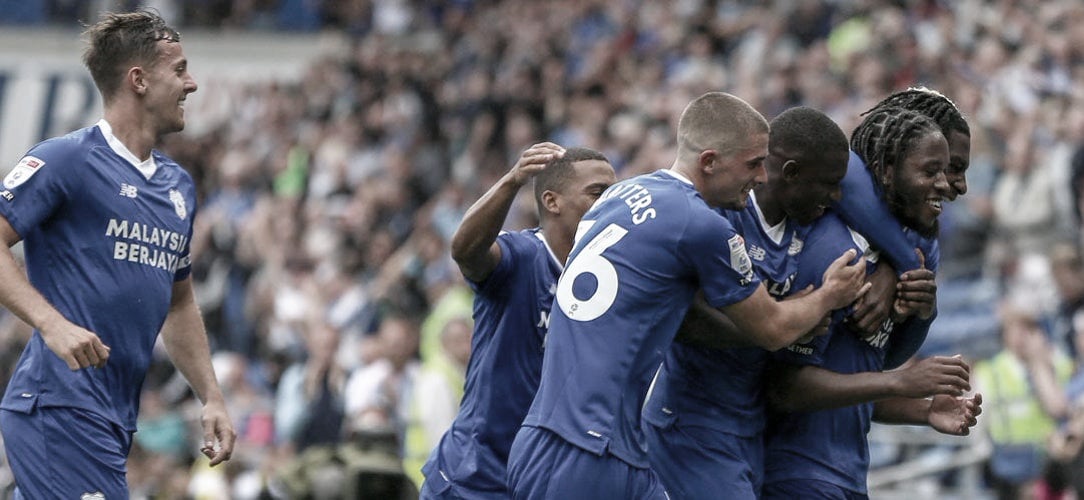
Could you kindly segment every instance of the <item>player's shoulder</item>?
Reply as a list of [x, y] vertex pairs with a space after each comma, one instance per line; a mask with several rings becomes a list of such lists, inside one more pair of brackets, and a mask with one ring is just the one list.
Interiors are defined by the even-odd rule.
[[177, 162], [165, 154], [154, 148], [152, 155], [158, 168], [163, 170], [171, 176], [175, 176], [182, 184], [186, 184], [194, 186], [194, 181], [190, 173]]
[[76, 130], [64, 135], [47, 139], [37, 144], [27, 152], [24, 158], [31, 157], [42, 163], [71, 164], [71, 159], [80, 157], [91, 149], [104, 144], [104, 140], [101, 135], [96, 133], [96, 127], [87, 127]]
[[865, 237], [850, 228], [844, 220], [834, 210], [829, 210], [814, 222], [809, 229], [805, 239], [805, 248], [822, 248], [839, 249], [856, 248], [863, 251], [869, 248], [869, 244]]

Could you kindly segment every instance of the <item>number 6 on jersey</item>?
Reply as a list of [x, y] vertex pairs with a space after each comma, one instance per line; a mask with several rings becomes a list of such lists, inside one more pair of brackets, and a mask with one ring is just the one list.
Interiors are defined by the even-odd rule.
[[[556, 296], [558, 305], [568, 318], [577, 321], [591, 321], [605, 313], [613, 303], [616, 297], [618, 286], [618, 276], [613, 264], [602, 255], [604, 251], [619, 241], [627, 234], [628, 230], [611, 223], [589, 242], [569, 263], [559, 281]], [[573, 286], [577, 278], [583, 274], [594, 275], [597, 285], [593, 293], [585, 299], [578, 299], [573, 292]]]

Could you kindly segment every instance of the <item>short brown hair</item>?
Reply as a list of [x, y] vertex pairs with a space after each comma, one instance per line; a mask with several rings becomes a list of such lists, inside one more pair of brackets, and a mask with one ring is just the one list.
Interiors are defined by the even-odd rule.
[[769, 133], [769, 124], [762, 115], [744, 100], [725, 92], [709, 92], [688, 103], [679, 120], [677, 141], [680, 152], [697, 152], [708, 149], [716, 149], [721, 156], [730, 156], [746, 145], [748, 136], [757, 133]]
[[97, 23], [88, 27], [83, 34], [88, 45], [83, 55], [83, 60], [104, 99], [108, 102], [119, 89], [127, 65], [144, 65], [153, 66], [157, 57], [157, 41], [180, 42], [180, 34], [172, 28], [156, 13], [146, 10], [124, 13], [105, 13]]

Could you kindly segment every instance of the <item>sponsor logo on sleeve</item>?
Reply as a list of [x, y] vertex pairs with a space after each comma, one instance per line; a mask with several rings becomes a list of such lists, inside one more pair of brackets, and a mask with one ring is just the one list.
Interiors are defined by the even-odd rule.
[[750, 258], [747, 252], [744, 239], [739, 235], [735, 235], [728, 240], [730, 255], [730, 264], [733, 269], [744, 277], [740, 282], [743, 286], [753, 280], [753, 269]]
[[25, 182], [38, 171], [45, 166], [45, 162], [42, 160], [33, 156], [24, 156], [7, 175], [3, 181], [3, 186], [8, 190], [13, 189]]

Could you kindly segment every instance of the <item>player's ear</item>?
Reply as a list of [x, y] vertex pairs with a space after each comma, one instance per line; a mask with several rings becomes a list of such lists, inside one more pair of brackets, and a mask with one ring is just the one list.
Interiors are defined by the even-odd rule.
[[129, 68], [125, 75], [125, 84], [129, 86], [134, 92], [140, 95], [144, 94], [146, 91], [146, 85], [144, 72], [142, 66], [134, 66]]
[[791, 181], [795, 180], [798, 176], [801, 169], [797, 161], [792, 159], [789, 159], [784, 162], [781, 168], [781, 171], [784, 179]]
[[706, 174], [711, 175], [715, 170], [717, 166], [716, 160], [718, 157], [718, 152], [712, 149], [701, 151], [698, 157], [698, 164], [700, 169]]
[[560, 215], [560, 205], [557, 193], [550, 190], [545, 190], [541, 196], [542, 207], [548, 212], [553, 215]]

